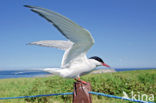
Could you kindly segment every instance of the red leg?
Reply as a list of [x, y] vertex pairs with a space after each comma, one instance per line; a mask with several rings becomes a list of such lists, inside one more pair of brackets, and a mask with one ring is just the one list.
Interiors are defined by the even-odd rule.
[[88, 83], [80, 79], [80, 76], [78, 79], [76, 78], [73, 79], [84, 84], [86, 84]]

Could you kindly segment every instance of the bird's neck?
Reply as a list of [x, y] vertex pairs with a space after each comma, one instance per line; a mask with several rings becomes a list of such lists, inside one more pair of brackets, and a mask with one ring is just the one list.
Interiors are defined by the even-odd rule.
[[97, 66], [96, 62], [92, 59], [88, 59], [89, 64], [87, 64], [91, 67], [89, 68], [96, 68]]

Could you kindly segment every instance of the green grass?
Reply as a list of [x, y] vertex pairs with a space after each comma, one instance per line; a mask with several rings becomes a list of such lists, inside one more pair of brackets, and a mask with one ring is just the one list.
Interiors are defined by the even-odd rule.
[[[154, 70], [142, 70], [136, 71], [118, 72], [114, 73], [98, 74], [87, 75], [82, 77], [81, 79], [91, 83], [92, 87], [92, 91], [98, 92], [102, 92], [108, 94], [119, 96], [123, 96], [122, 92], [124, 91], [130, 95], [132, 90], [135, 94], [141, 93], [139, 94], [148, 94], [146, 95], [154, 94], [155, 98], [155, 103], [156, 101], [156, 70], [152, 69]], [[57, 93], [72, 92], [73, 90], [73, 84], [74, 80], [72, 79], [64, 79], [60, 77], [56, 76], [52, 76], [48, 77], [30, 78], [5, 79], [1, 79], [0, 82], [0, 97], [7, 97], [26, 96], [44, 94], [50, 94]], [[0, 103], [71, 103], [72, 99], [72, 95], [67, 95], [69, 96], [61, 96], [43, 97], [37, 98], [21, 99], [1, 100], [0, 99]], [[99, 96], [92, 95], [92, 97], [93, 103], [133, 103], [131, 102], [116, 99]]]

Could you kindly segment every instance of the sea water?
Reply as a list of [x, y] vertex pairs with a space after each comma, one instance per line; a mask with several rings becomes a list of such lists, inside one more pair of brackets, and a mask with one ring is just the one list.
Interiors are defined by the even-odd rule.
[[41, 70], [0, 70], [0, 79], [11, 78], [23, 78], [21, 77], [25, 78], [30, 77], [35, 77], [42, 76], [50, 74], [50, 73], [45, 72]]
[[[49, 75], [50, 73], [45, 72], [41, 70], [0, 70], [0, 79], [13, 78], [20, 78], [24, 77], [22, 78], [33, 77], [39, 77]], [[124, 68], [126, 69], [119, 68], [114, 69], [118, 72], [125, 71], [140, 70], [145, 70], [150, 68]]]

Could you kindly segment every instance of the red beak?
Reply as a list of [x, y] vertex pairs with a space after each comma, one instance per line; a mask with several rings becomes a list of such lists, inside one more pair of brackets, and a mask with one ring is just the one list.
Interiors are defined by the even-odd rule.
[[107, 67], [110, 68], [110, 66], [105, 63], [102, 63], [102, 65]]

